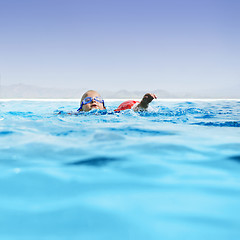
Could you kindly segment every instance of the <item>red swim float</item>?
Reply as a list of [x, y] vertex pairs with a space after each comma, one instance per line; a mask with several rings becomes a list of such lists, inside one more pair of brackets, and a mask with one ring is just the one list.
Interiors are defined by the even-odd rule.
[[113, 110], [116, 111], [120, 111], [130, 109], [137, 103], [141, 103], [139, 101], [129, 100], [127, 101], [126, 101], [120, 104], [117, 109]]

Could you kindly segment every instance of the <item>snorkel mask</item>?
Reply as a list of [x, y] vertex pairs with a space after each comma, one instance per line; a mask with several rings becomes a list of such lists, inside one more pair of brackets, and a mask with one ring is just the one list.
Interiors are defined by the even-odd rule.
[[104, 101], [101, 97], [93, 97], [95, 98], [90, 97], [86, 97], [82, 102], [80, 108], [76, 111], [80, 111], [81, 110], [83, 105], [90, 103], [94, 100], [98, 102], [103, 104], [103, 108], [104, 106], [105, 108]]

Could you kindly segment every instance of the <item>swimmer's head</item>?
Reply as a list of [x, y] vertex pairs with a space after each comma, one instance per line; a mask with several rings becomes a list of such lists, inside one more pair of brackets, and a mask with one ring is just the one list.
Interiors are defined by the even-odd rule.
[[87, 112], [94, 109], [98, 109], [102, 110], [106, 109], [104, 105], [104, 102], [101, 97], [99, 93], [93, 90], [88, 90], [90, 91], [85, 92], [82, 97], [81, 100], [80, 105], [80, 109], [79, 107], [78, 111], [85, 111]]

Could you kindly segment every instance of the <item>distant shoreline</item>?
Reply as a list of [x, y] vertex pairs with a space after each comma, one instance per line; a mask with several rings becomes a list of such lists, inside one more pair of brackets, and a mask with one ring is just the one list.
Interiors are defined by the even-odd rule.
[[[88, 89], [73, 89], [67, 88], [63, 89], [59, 88], [50, 88], [40, 87], [32, 85], [18, 84], [13, 84], [15, 85], [0, 86], [0, 99], [21, 100], [36, 99], [46, 101], [44, 100], [51, 101], [56, 99], [60, 99], [60, 101], [72, 101], [72, 99], [80, 99], [83, 94]], [[173, 92], [168, 89], [155, 89], [137, 90], [135, 91], [131, 90], [121, 89], [117, 91], [107, 90], [103, 90], [95, 89], [102, 94], [100, 95], [105, 99], [125, 99], [140, 99], [147, 92], [151, 92], [155, 94], [161, 99], [171, 101], [171, 99], [177, 100], [186, 99], [224, 99], [240, 99], [240, 94], [227, 91], [223, 93], [211, 91], [200, 91], [199, 93], [195, 93], [189, 90], [182, 92]]]

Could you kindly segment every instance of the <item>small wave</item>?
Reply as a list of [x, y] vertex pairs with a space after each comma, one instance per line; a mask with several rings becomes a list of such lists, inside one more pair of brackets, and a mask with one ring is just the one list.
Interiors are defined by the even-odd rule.
[[80, 111], [82, 112], [75, 112], [71, 114], [78, 115], [88, 115], [86, 116], [91, 115], [104, 115], [108, 114], [108, 111], [107, 110], [103, 110], [96, 109], [92, 110], [88, 112]]
[[70, 130], [68, 131], [56, 133], [53, 133], [53, 135], [58, 136], [67, 136], [75, 132], [76, 131]]
[[220, 144], [215, 146], [216, 149], [218, 149], [218, 151], [222, 149], [224, 149], [232, 151], [239, 151], [240, 147], [240, 143], [230, 143], [226, 144]]
[[108, 141], [120, 141], [125, 139], [126, 138], [122, 136], [122, 135], [110, 133], [97, 133], [93, 136], [93, 140], [96, 141], [102, 141], [100, 142], [105, 141], [103, 142]]
[[136, 135], [153, 136], [158, 136], [173, 135], [177, 135], [175, 134], [177, 133], [164, 130], [160, 131], [161, 130], [156, 130], [140, 128], [130, 127], [126, 127], [122, 128], [109, 128], [110, 131], [121, 132], [127, 134]]
[[235, 155], [237, 156], [232, 156], [228, 159], [233, 160], [237, 162], [240, 163], [240, 155]]
[[33, 114], [33, 112], [25, 112], [13, 111], [9, 111], [8, 113], [9, 115], [18, 116], [32, 116]]
[[234, 121], [228, 121], [224, 122], [206, 122], [192, 123], [192, 125], [200, 125], [207, 126], [222, 127], [240, 127], [240, 122]]
[[15, 133], [12, 131], [0, 131], [0, 136], [2, 136], [9, 135]]
[[200, 118], [205, 119], [209, 119], [214, 118], [217, 116], [213, 114], [204, 114], [206, 115], [198, 116], [193, 117], [197, 119], [202, 119]]
[[104, 166], [110, 163], [122, 160], [123, 159], [111, 157], [100, 156], [98, 157], [88, 158], [88, 159], [76, 161], [68, 163], [66, 164], [69, 165], [75, 165], [79, 166], [83, 165], [90, 166], [99, 167]]

